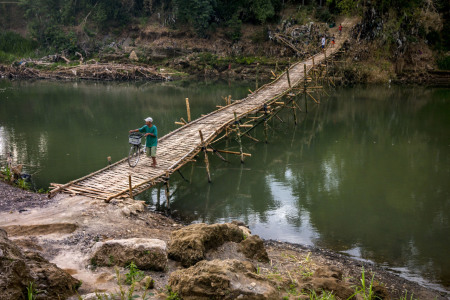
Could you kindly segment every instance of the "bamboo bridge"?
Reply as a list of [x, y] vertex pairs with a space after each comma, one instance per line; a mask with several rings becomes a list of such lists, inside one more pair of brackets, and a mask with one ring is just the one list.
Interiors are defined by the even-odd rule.
[[[114, 198], [121, 198], [132, 197], [158, 184], [165, 184], [167, 201], [169, 204], [169, 179], [171, 174], [177, 171], [186, 164], [193, 161], [200, 152], [204, 152], [204, 156], [208, 180], [211, 181], [208, 158], [208, 152], [213, 152], [221, 158], [220, 152], [238, 154], [243, 162], [245, 156], [252, 156], [242, 151], [241, 137], [256, 139], [248, 134], [254, 128], [260, 124], [264, 123], [267, 140], [267, 121], [274, 117], [281, 109], [286, 108], [292, 109], [296, 123], [297, 118], [296, 111], [301, 109], [296, 102], [297, 95], [301, 93], [310, 97], [317, 102], [307, 85], [314, 78], [306, 76], [318, 66], [327, 67], [327, 60], [338, 52], [347, 38], [355, 20], [347, 19], [342, 22], [343, 30], [341, 35], [335, 35], [335, 47], [328, 45], [325, 50], [301, 62], [296, 63], [287, 68], [285, 72], [278, 76], [273, 72], [275, 80], [259, 88], [241, 100], [231, 101], [230, 97], [226, 99], [226, 105], [191, 122], [189, 115], [187, 122], [182, 119], [181, 127], [158, 139], [157, 167], [151, 167], [151, 158], [143, 157], [134, 169], [129, 166], [126, 158], [93, 173], [65, 184], [53, 184], [49, 196], [53, 196], [58, 193], [63, 193], [73, 195], [82, 195], [108, 202]], [[240, 146], [240, 152], [223, 151], [215, 149], [211, 144], [234, 133]], [[189, 113], [189, 103], [186, 98], [187, 105]]]

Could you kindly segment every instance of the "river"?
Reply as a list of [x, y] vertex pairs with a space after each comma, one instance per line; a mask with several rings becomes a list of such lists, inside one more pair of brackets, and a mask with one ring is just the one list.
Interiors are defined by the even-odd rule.
[[[274, 118], [269, 122], [269, 144], [244, 139], [244, 151], [252, 154], [242, 166], [237, 156], [228, 155], [229, 164], [210, 154], [212, 183], [208, 185], [202, 155], [193, 163], [180, 169], [188, 183], [177, 173], [171, 177], [171, 209], [174, 214], [186, 222], [226, 222], [239, 219], [249, 225], [252, 232], [264, 238], [323, 247], [376, 262], [406, 277], [430, 286], [446, 289], [450, 288], [450, 186], [450, 89], [416, 86], [385, 86], [360, 86], [329, 91], [330, 97], [322, 97], [320, 106], [309, 100], [307, 114], [303, 98], [299, 103], [303, 110], [299, 115], [299, 124], [295, 127], [291, 111], [279, 115], [284, 122]], [[0, 81], [0, 160], [3, 166], [9, 152], [13, 159], [25, 165], [25, 172], [32, 174], [35, 188], [47, 188], [50, 182], [65, 183], [106, 166], [109, 155], [113, 162], [127, 156], [127, 131], [141, 126], [145, 117], [152, 116], [161, 136], [177, 128], [173, 122], [186, 117], [185, 98], [189, 97], [193, 119], [209, 112], [225, 102], [222, 98], [230, 94], [234, 100], [247, 96], [249, 88], [254, 89], [254, 82], [213, 82], [200, 80], [162, 83], [100, 83], [86, 82]], [[163, 209], [165, 197], [155, 188], [139, 196], [153, 209]], [[216, 148], [238, 151], [237, 143], [231, 138], [218, 144]], [[264, 141], [263, 127], [255, 129], [254, 137]]]

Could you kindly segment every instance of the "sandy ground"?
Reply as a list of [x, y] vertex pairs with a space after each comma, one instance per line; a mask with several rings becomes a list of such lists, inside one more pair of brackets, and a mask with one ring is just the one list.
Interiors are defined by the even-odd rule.
[[[113, 201], [109, 204], [85, 197], [61, 195], [49, 200], [42, 196], [16, 189], [0, 182], [0, 227], [7, 231], [9, 238], [21, 247], [39, 252], [47, 259], [83, 282], [78, 292], [82, 295], [96, 291], [112, 293], [119, 291], [114, 268], [94, 267], [90, 261], [93, 245], [99, 241], [137, 237], [154, 238], [169, 242], [171, 232], [184, 226], [167, 217], [147, 210], [142, 202], [130, 200], [122, 201]], [[270, 274], [276, 271], [287, 278], [298, 268], [298, 261], [308, 259], [311, 272], [323, 267], [340, 269], [348, 280], [357, 283], [360, 277], [362, 267], [375, 274], [375, 280], [383, 285], [396, 300], [407, 291], [420, 299], [450, 299], [450, 294], [427, 289], [367, 262], [359, 261], [331, 251], [292, 244], [265, 240], [265, 244], [271, 263], [260, 264], [262, 274]], [[152, 299], [165, 298], [164, 292], [171, 272], [182, 267], [176, 262], [169, 260], [169, 268], [164, 272], [145, 272], [155, 280], [155, 289], [151, 290]], [[224, 258], [238, 258], [235, 251], [230, 251], [233, 245], [226, 244], [208, 255], [207, 259]], [[125, 269], [120, 269], [121, 274], [127, 273]]]

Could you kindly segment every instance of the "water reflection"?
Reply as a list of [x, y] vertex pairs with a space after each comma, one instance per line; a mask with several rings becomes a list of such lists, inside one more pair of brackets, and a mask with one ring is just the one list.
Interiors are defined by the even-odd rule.
[[[178, 210], [186, 220], [194, 222], [220, 222], [238, 219], [247, 223], [255, 233], [267, 238], [310, 244], [358, 255], [394, 267], [406, 267], [413, 275], [418, 274], [448, 287], [450, 283], [450, 262], [446, 256], [450, 246], [450, 216], [448, 135], [449, 129], [450, 93], [448, 89], [428, 89], [417, 87], [409, 89], [383, 88], [347, 89], [310, 111], [298, 128], [293, 128], [292, 120], [287, 124], [273, 123], [269, 144], [247, 142], [245, 146], [253, 155], [240, 169], [237, 158], [227, 157], [233, 162], [231, 167], [216, 159], [212, 158], [213, 184], [207, 185], [201, 158], [197, 163], [192, 185], [180, 183], [171, 208]], [[255, 137], [264, 140], [263, 134], [260, 130]], [[288, 113], [282, 119], [292, 119]], [[224, 143], [218, 148], [228, 148]]]
[[[243, 165], [233, 155], [224, 155], [231, 163], [226, 163], [210, 155], [213, 184], [208, 184], [202, 155], [193, 163], [182, 168], [181, 173], [192, 183], [187, 183], [176, 172], [171, 179], [172, 209], [187, 222], [223, 222], [237, 219], [249, 224], [253, 232], [265, 238], [315, 245], [340, 251], [376, 261], [390, 267], [450, 287], [450, 260], [446, 257], [450, 247], [450, 189], [448, 185], [450, 177], [449, 133], [450, 127], [450, 89], [414, 87], [358, 87], [339, 90], [319, 106], [308, 103], [309, 114], [301, 114], [302, 121], [295, 128], [290, 111], [280, 115], [285, 124], [273, 118], [270, 123], [269, 144], [259, 143], [244, 138], [244, 151], [253, 154]], [[234, 99], [246, 95], [248, 87], [245, 83], [208, 84], [203, 82], [162, 84], [121, 84], [0, 82], [0, 148], [0, 159], [5, 159], [6, 151], [13, 151], [15, 158], [37, 174], [38, 181], [43, 185], [49, 182], [67, 182], [105, 166], [107, 156], [111, 155], [115, 161], [125, 156], [128, 146], [126, 142], [127, 130], [141, 124], [141, 118], [152, 114], [161, 133], [165, 134], [176, 128], [174, 121], [185, 116], [184, 98], [190, 97], [193, 119], [223, 103], [220, 97], [232, 94]], [[141, 196], [154, 208], [163, 208], [165, 204], [164, 192], [154, 189]], [[238, 151], [237, 143], [232, 138], [224, 141], [217, 148]], [[256, 138], [264, 140], [263, 128], [258, 128], [254, 133]]]
[[143, 124], [143, 118], [152, 115], [161, 134], [165, 134], [178, 127], [173, 123], [181, 117], [186, 118], [185, 98], [190, 97], [192, 118], [196, 118], [214, 109], [217, 104], [224, 104], [221, 98], [230, 94], [234, 98], [239, 98], [247, 94], [248, 85], [244, 83], [235, 83], [231, 86], [226, 82], [211, 84], [207, 82], [141, 83], [116, 83], [68, 82], [22, 81], [14, 82], [2, 80], [0, 85], [0, 161], [6, 159], [6, 154], [12, 152], [16, 162], [25, 164], [26, 172], [40, 174], [34, 177], [37, 186], [47, 188], [50, 182], [66, 182], [81, 177], [106, 165], [108, 156], [112, 157], [113, 162], [125, 157], [128, 150], [127, 137], [129, 128], [135, 128]]

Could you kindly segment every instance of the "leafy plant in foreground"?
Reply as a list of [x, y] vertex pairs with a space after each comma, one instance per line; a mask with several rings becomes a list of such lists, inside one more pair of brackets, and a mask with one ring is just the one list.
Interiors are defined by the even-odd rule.
[[131, 262], [127, 267], [129, 270], [129, 272], [125, 274], [126, 277], [125, 282], [130, 285], [134, 283], [135, 282], [142, 280], [144, 277], [144, 272], [139, 270], [135, 264], [133, 263], [135, 262]]
[[355, 293], [348, 299], [351, 299], [359, 295], [361, 299], [368, 300], [373, 300], [379, 298], [377, 297], [376, 297], [373, 289], [373, 285], [374, 275], [372, 275], [369, 286], [367, 286], [365, 277], [365, 273], [364, 266], [362, 269], [360, 283], [361, 281], [361, 286], [356, 286], [355, 291]]

